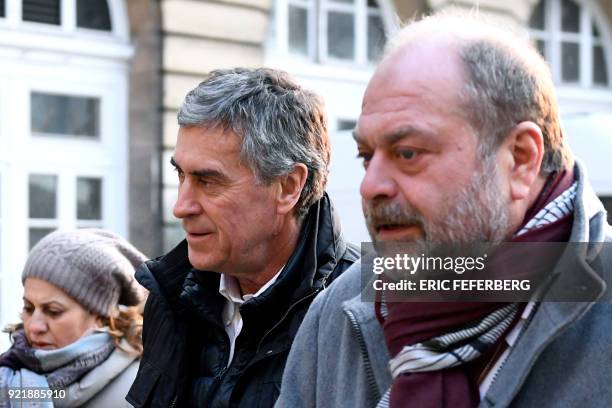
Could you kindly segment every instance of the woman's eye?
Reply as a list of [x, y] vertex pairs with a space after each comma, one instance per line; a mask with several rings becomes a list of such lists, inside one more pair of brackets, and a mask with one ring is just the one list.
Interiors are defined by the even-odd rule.
[[63, 312], [64, 311], [58, 310], [48, 310], [47, 313], [49, 316], [54, 317], [60, 316]]
[[364, 166], [367, 166], [368, 162], [371, 160], [372, 156], [372, 154], [364, 152], [358, 152], [357, 157], [357, 158], [362, 160]]

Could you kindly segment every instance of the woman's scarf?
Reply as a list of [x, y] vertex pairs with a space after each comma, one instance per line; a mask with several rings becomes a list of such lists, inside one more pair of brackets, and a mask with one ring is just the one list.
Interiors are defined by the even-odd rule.
[[[391, 302], [387, 303], [383, 301], [375, 304], [377, 317], [383, 328], [387, 345], [392, 358], [389, 365], [394, 381], [379, 403], [377, 407], [450, 407], [467, 408], [477, 406], [480, 400], [477, 381], [474, 377], [479, 375], [506, 335], [518, 321], [525, 304], [474, 302], [439, 303]], [[523, 221], [523, 226], [512, 241], [519, 242], [564, 242], [569, 238], [573, 217], [573, 203], [576, 192], [576, 184], [571, 171], [564, 171], [550, 177], [547, 184]]]
[[[9, 350], [0, 356], [0, 408], [10, 408], [9, 389], [22, 389], [31, 388], [55, 390], [67, 390], [85, 375], [106, 360], [114, 350], [114, 346], [110, 334], [106, 332], [94, 332], [69, 345], [62, 348], [51, 350], [43, 350], [33, 349], [29, 344], [22, 329], [12, 334], [13, 344]], [[54, 407], [52, 402], [32, 402], [18, 406], [31, 407]], [[17, 406], [18, 400], [14, 400], [13, 406]]]

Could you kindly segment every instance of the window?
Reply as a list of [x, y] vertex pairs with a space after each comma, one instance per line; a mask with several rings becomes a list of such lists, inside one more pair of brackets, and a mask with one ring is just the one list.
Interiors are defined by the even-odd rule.
[[337, 124], [337, 130], [342, 131], [346, 131], [346, 130], [350, 131], [354, 130], [357, 124], [357, 121], [352, 119], [338, 119]]
[[[28, 240], [30, 250], [41, 238], [58, 228], [72, 225], [78, 228], [101, 228], [105, 226], [103, 218], [103, 177], [82, 176], [71, 174], [60, 175], [52, 174], [33, 173], [28, 176], [28, 200], [29, 236]], [[66, 213], [66, 209], [75, 208], [73, 215]], [[60, 214], [63, 208], [64, 214]]]
[[288, 0], [288, 49], [291, 54], [303, 56], [316, 62], [323, 63], [333, 62], [365, 65], [376, 61], [380, 54], [385, 42], [385, 32], [380, 8], [375, 0]]
[[60, 12], [60, 0], [24, 0], [22, 4], [22, 19], [26, 21], [57, 25], [61, 25]]
[[[59, 26], [63, 25], [67, 25], [73, 28], [75, 24], [74, 18], [76, 18], [76, 27], [104, 31], [112, 31], [112, 26], [109, 7], [107, 0], [22, 0], [22, 20], [28, 22], [33, 22]], [[6, 0], [0, 0], [0, 18], [5, 16], [5, 5]], [[62, 15], [67, 16], [66, 21], [62, 21]], [[66, 10], [76, 8], [76, 10]]]
[[58, 218], [57, 208], [58, 196], [57, 192], [58, 188], [58, 177], [55, 175], [41, 174], [31, 174], [28, 181], [29, 199], [29, 247], [30, 249], [42, 238], [57, 228]]
[[111, 24], [108, 6], [106, 0], [78, 0], [77, 5], [77, 26], [81, 28], [97, 29], [98, 30], [111, 31]]
[[79, 226], [96, 227], [100, 226], [100, 222], [102, 219], [102, 178], [84, 177], [77, 177], [77, 192], [76, 197], [77, 203], [77, 212], [76, 217], [79, 222]]
[[607, 212], [607, 219], [608, 223], [612, 225], [612, 196], [609, 196], [605, 197], [599, 197], [602, 202]]
[[67, 136], [96, 139], [99, 135], [99, 119], [100, 103], [99, 98], [61, 95], [36, 92], [31, 92], [31, 128], [33, 133], [46, 135], [63, 137]]
[[541, 0], [535, 8], [530, 20], [531, 34], [540, 52], [550, 63], [554, 79], [559, 83], [578, 85], [582, 87], [593, 87], [610, 86], [609, 71], [603, 40], [593, 14], [587, 7], [582, 7], [572, 0]]
[[0, 17], [4, 17], [6, 16], [5, 5], [5, 0], [0, 0]]

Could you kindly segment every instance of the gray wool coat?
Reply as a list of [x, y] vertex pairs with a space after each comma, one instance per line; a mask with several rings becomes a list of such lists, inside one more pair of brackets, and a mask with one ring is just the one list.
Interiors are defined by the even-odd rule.
[[[605, 210], [588, 183], [584, 168], [577, 163], [574, 173], [579, 185], [575, 204], [574, 219], [570, 242], [588, 242], [586, 254], [567, 262], [555, 284], [549, 290], [554, 290], [557, 283], [567, 286], [563, 279], [571, 279], [578, 291], [587, 288], [594, 294], [591, 302], [541, 302], [498, 372], [479, 407], [612, 407], [612, 302], [594, 302], [603, 297], [610, 299], [610, 283], [612, 279], [612, 244], [600, 245], [601, 241], [612, 243], [612, 228], [607, 224]], [[386, 348], [382, 330], [375, 316], [374, 304], [360, 301], [360, 263], [356, 263], [314, 301], [300, 328], [290, 353], [284, 374], [280, 395], [275, 407], [374, 407], [392, 382], [388, 367], [389, 355]]]

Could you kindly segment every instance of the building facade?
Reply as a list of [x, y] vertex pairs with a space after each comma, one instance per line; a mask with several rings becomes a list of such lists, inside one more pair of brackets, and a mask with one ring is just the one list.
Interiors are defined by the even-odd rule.
[[328, 190], [341, 214], [345, 234], [354, 242], [368, 239], [361, 213], [358, 187], [363, 172], [350, 133], [359, 114], [362, 95], [387, 37], [397, 30], [403, 21], [440, 9], [456, 7], [479, 10], [530, 36], [549, 62], [557, 87], [563, 118], [571, 146], [591, 170], [592, 183], [603, 200], [612, 210], [612, 173], [607, 161], [612, 151], [612, 136], [605, 133], [612, 128], [612, 2], [603, 0], [139, 0], [0, 0], [0, 326], [17, 320], [21, 304], [20, 272], [30, 247], [45, 234], [56, 228], [103, 227], [126, 236], [149, 256], [158, 256], [183, 238], [179, 222], [171, 214], [177, 191], [177, 178], [169, 163], [177, 135], [176, 113], [186, 92], [202, 81], [211, 70], [239, 66], [268, 66], [289, 71], [305, 86], [319, 92], [326, 101], [332, 135], [333, 156]]

